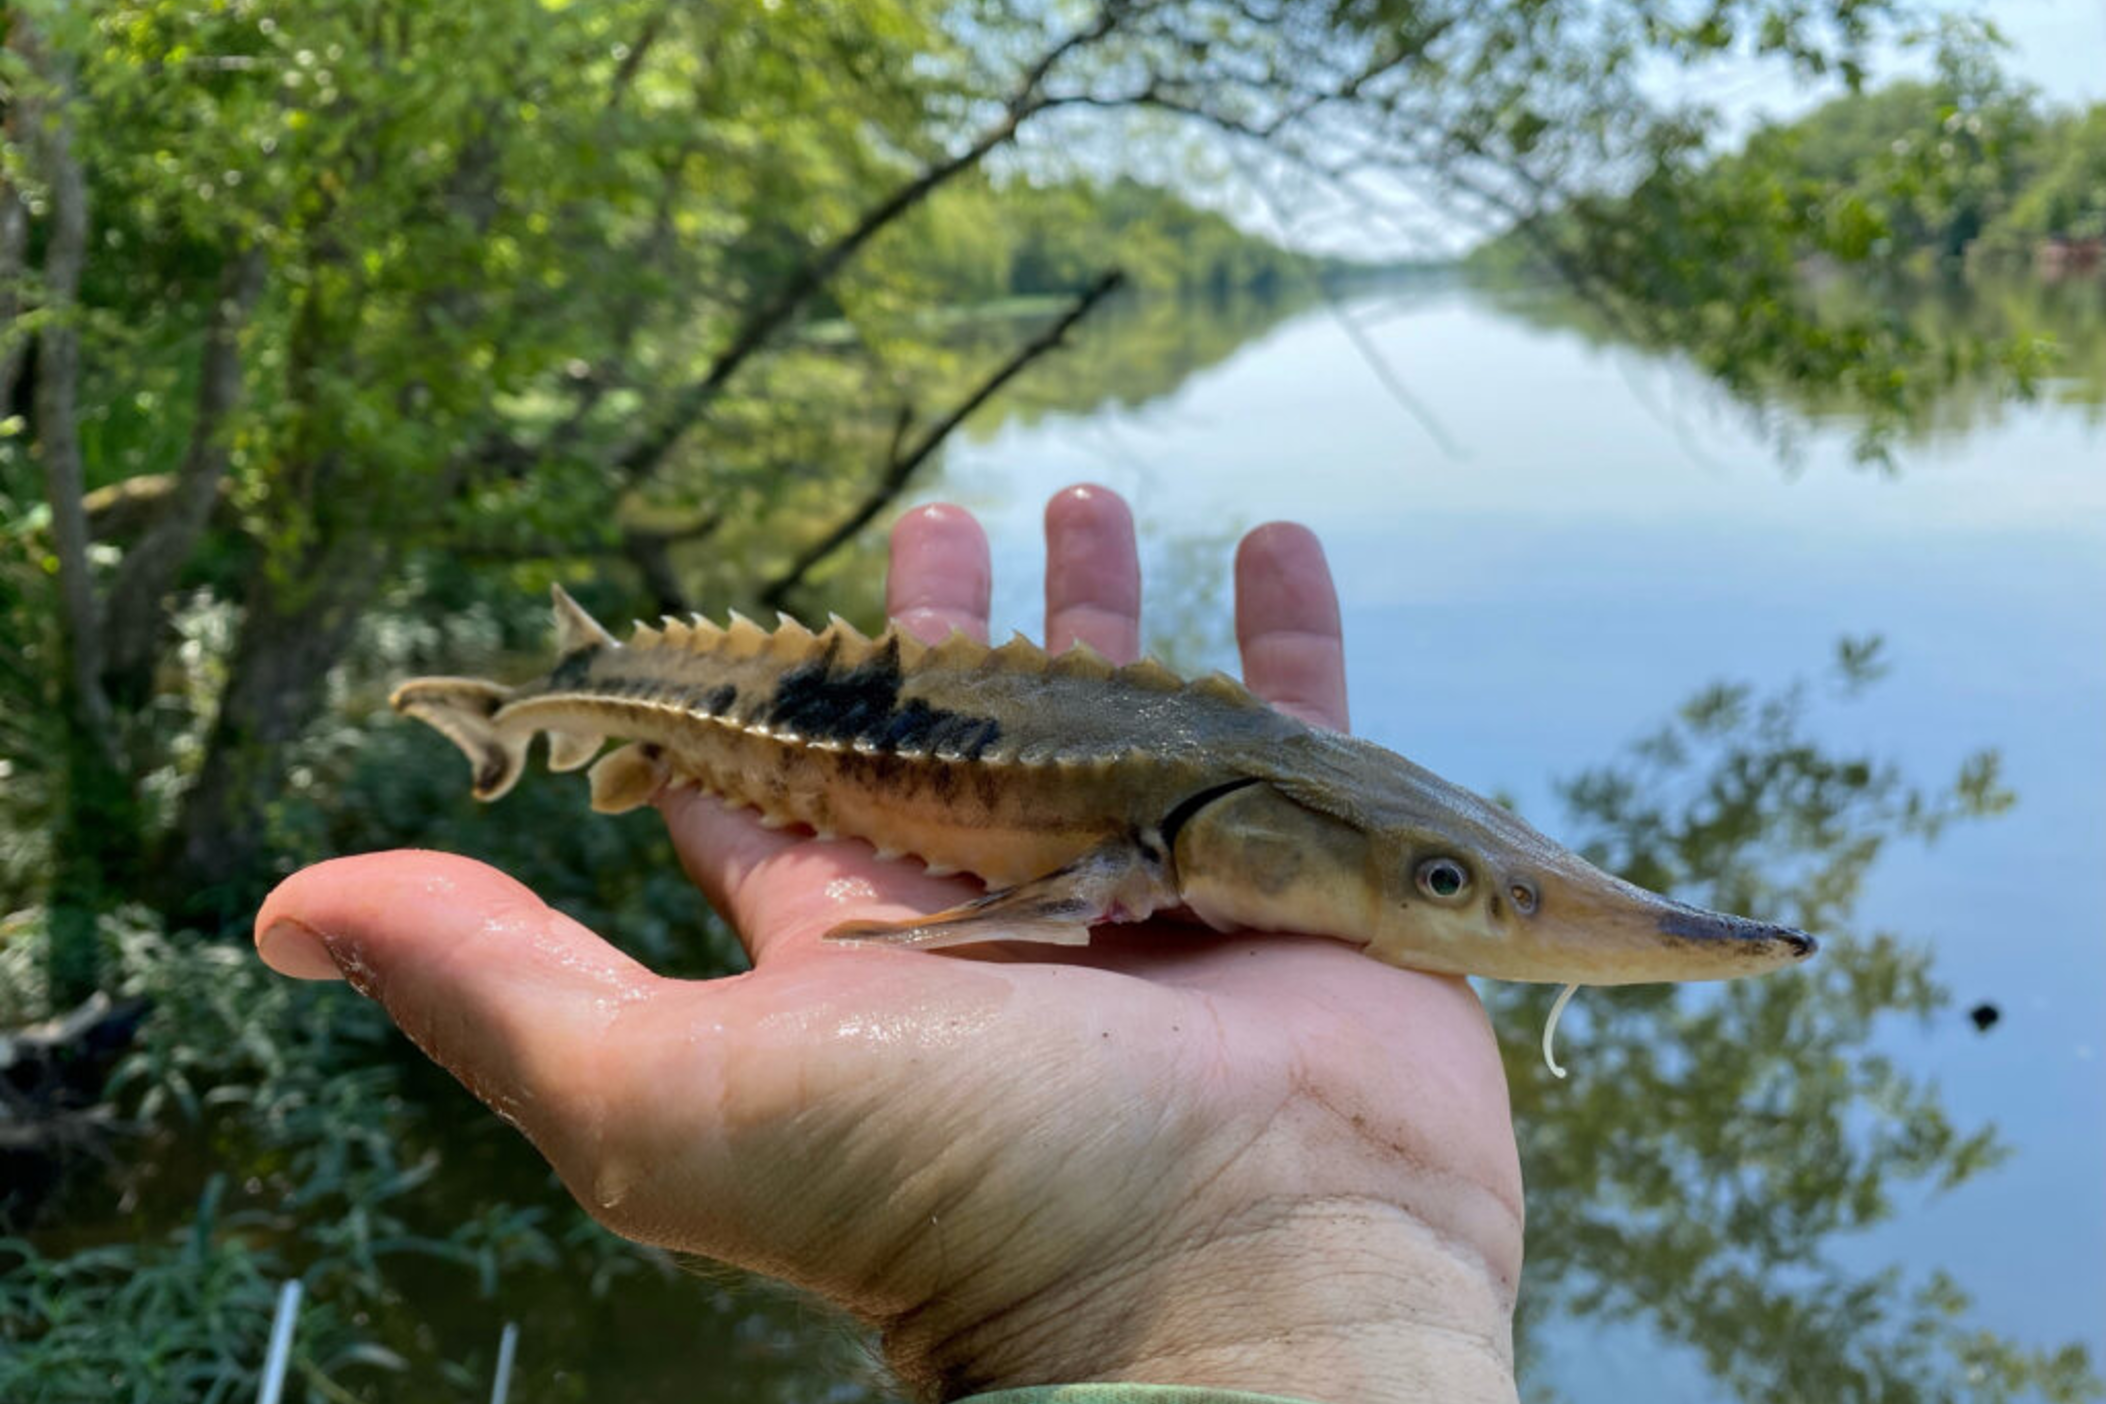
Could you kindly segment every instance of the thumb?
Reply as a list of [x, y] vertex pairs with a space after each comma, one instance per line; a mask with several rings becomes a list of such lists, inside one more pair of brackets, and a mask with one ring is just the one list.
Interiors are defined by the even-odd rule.
[[258, 954], [276, 971], [298, 978], [341, 978], [380, 1003], [407, 1036], [495, 1110], [521, 1128], [564, 1173], [591, 1161], [613, 1079], [608, 1077], [613, 1025], [659, 998], [666, 983], [503, 873], [468, 859], [432, 852], [396, 851], [329, 861], [295, 873], [268, 896], [256, 920]]

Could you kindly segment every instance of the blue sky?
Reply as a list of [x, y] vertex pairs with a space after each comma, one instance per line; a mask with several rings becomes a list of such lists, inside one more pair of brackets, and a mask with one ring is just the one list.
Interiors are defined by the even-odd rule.
[[2042, 88], [2052, 100], [2063, 103], [2106, 101], [2106, 0], [1998, 0], [1980, 7], [2012, 43], [2011, 69]]
[[[2006, 65], [2012, 74], [2039, 87], [2050, 100], [2062, 105], [2106, 101], [2106, 0], [1985, 0], [1976, 4], [1942, 3], [1935, 8], [1956, 13], [1970, 12], [1990, 19], [2010, 44]], [[1750, 113], [1785, 114], [1804, 108], [1827, 94], [1823, 91], [1795, 88], [1788, 78], [1772, 76], [1754, 81], [1728, 98], [1729, 105], [1745, 103]], [[1896, 53], [1875, 74], [1875, 82], [1927, 69], [1928, 53]]]

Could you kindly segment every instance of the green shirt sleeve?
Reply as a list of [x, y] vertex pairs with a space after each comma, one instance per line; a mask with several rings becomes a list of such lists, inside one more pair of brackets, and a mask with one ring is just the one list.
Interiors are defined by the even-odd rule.
[[1081, 1384], [1030, 1387], [975, 1395], [956, 1401], [956, 1404], [1310, 1404], [1306, 1401], [1286, 1397], [1194, 1386], [1127, 1383], [1089, 1383]]

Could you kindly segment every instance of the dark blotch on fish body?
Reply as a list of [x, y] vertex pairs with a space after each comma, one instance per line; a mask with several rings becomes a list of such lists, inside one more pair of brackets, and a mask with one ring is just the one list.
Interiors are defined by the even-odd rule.
[[848, 745], [861, 742], [885, 751], [913, 750], [954, 754], [977, 761], [1002, 733], [994, 718], [974, 717], [930, 706], [924, 699], [899, 699], [902, 679], [897, 640], [891, 639], [884, 649], [854, 668], [837, 669], [830, 655], [798, 666], [782, 675], [764, 714], [768, 724], [808, 739]]
[[575, 690], [582, 687], [587, 680], [593, 663], [602, 650], [602, 645], [595, 644], [575, 649], [561, 658], [549, 675], [548, 686], [551, 691]]

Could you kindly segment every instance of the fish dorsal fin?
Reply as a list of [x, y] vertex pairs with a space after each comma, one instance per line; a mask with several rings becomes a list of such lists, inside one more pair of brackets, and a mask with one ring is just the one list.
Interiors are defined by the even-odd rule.
[[583, 609], [558, 583], [552, 587], [553, 613], [558, 655], [567, 655], [593, 647], [619, 648], [619, 642]]

